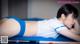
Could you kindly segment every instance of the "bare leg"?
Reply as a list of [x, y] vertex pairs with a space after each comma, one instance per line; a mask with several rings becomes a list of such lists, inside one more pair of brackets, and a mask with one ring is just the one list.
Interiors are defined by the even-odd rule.
[[18, 22], [14, 19], [10, 19], [4, 18], [2, 21], [2, 22], [0, 26], [0, 36], [7, 36], [11, 37], [14, 36], [19, 33], [20, 30], [20, 26]]

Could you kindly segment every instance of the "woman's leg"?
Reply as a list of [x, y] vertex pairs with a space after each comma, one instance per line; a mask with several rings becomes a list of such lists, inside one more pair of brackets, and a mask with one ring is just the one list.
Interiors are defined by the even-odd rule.
[[12, 37], [18, 34], [20, 30], [20, 25], [16, 20], [11, 18], [12, 19], [5, 18], [1, 20], [3, 21], [2, 22], [0, 26], [0, 36], [5, 36]]

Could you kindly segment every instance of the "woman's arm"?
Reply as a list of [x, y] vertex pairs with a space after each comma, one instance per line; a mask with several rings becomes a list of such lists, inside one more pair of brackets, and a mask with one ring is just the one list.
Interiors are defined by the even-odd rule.
[[79, 28], [80, 26], [78, 20], [75, 20], [74, 28], [71, 29], [72, 32], [76, 34], [80, 34], [80, 29]]
[[77, 33], [79, 29], [79, 25], [77, 20], [75, 20], [75, 23], [74, 28], [68, 29], [64, 29], [58, 32], [61, 34], [72, 39], [77, 40], [75, 41], [80, 41], [80, 35], [76, 34]]
[[58, 32], [59, 33], [69, 38], [73, 39], [77, 41], [80, 41], [80, 35], [75, 34], [73, 33], [68, 29], [64, 29]]

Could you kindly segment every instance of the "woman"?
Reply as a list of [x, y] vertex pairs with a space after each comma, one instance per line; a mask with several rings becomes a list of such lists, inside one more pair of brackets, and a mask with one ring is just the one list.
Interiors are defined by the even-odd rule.
[[19, 36], [38, 36], [45, 37], [50, 38], [48, 37], [52, 38], [57, 39], [57, 38], [59, 35], [60, 34], [67, 37], [77, 41], [80, 41], [80, 35], [76, 34], [75, 33], [77, 29], [75, 29], [75, 25], [78, 25], [79, 26], [77, 21], [78, 13], [77, 9], [73, 6], [69, 4], [66, 4], [64, 5], [60, 8], [59, 9], [57, 13], [57, 16], [54, 18], [46, 20], [39, 21], [35, 22], [31, 21], [23, 21], [17, 18], [5, 18], [1, 21], [3, 21], [1, 24], [0, 29], [1, 27], [0, 32], [0, 36], [4, 36], [5, 35], [11, 37], [18, 35]]

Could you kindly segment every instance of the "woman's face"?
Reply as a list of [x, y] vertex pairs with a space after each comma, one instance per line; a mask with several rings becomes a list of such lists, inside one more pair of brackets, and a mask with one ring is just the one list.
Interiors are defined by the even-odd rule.
[[74, 23], [74, 19], [75, 20], [72, 16], [72, 14], [70, 14], [66, 17], [65, 18], [63, 22], [68, 28], [71, 28]]

